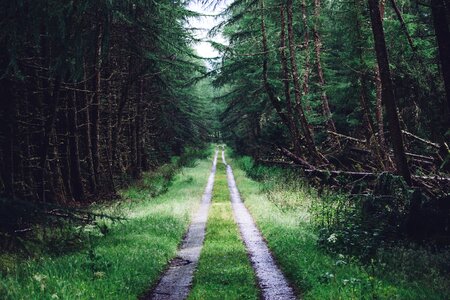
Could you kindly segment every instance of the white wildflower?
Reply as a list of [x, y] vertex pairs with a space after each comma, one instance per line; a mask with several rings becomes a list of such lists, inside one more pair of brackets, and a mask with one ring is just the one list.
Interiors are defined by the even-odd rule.
[[334, 233], [332, 233], [327, 239], [328, 242], [331, 243], [336, 243], [337, 241], [337, 235]]

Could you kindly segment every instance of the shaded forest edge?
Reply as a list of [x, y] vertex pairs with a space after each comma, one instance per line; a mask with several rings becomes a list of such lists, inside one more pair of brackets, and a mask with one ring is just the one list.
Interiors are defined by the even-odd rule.
[[[35, 222], [26, 236], [22, 236], [22, 244], [2, 250], [0, 254], [0, 299], [20, 299], [26, 297], [72, 299], [77, 298], [112, 299], [137, 298], [142, 295], [157, 282], [169, 259], [174, 256], [191, 220], [191, 216], [197, 209], [205, 187], [211, 167], [211, 150], [202, 152], [208, 159], [191, 160], [181, 169], [177, 167], [178, 160], [164, 165], [150, 172], [145, 172], [140, 180], [119, 191], [120, 199], [91, 205], [83, 210], [92, 214], [107, 216], [104, 218], [92, 218], [89, 223], [64, 218], [46, 217], [46, 222]], [[78, 210], [70, 209], [71, 213], [76, 214]], [[52, 212], [59, 212], [62, 216], [62, 210]]]
[[186, 28], [187, 18], [196, 14], [187, 10], [181, 1], [166, 3], [143, 1], [136, 3], [129, 1], [79, 1], [63, 3], [55, 1], [26, 1], [22, 3], [2, 2], [0, 16], [4, 23], [1, 34], [0, 65], [0, 176], [0, 192], [3, 197], [43, 203], [90, 203], [97, 199], [114, 198], [117, 190], [131, 180], [140, 178], [142, 172], [151, 170], [170, 160], [172, 156], [180, 156], [188, 146], [203, 145], [212, 132], [210, 107], [205, 104], [205, 94], [199, 87], [206, 72], [204, 64], [191, 47], [194, 39], [191, 31]]
[[287, 277], [304, 299], [326, 299], [330, 298], [355, 299], [442, 299], [450, 296], [449, 248], [437, 246], [429, 241], [425, 243], [416, 243], [407, 238], [390, 221], [395, 218], [402, 219], [403, 217], [391, 202], [383, 201], [372, 211], [362, 211], [360, 206], [375, 203], [370, 199], [356, 199], [345, 194], [313, 188], [306, 180], [299, 180], [299, 171], [291, 168], [257, 165], [251, 157], [234, 155], [227, 161], [234, 166], [236, 180], [243, 200], [266, 239], [279, 265]]
[[[234, 1], [227, 11], [227, 19], [220, 26], [230, 41], [229, 45], [217, 45], [223, 56], [218, 73], [213, 83], [225, 91], [217, 100], [223, 103], [224, 109], [221, 115], [223, 138], [239, 155], [250, 155], [259, 164], [295, 169], [298, 178], [305, 177], [320, 191], [330, 190], [346, 193], [359, 206], [355, 209], [371, 218], [385, 213], [388, 223], [400, 231], [392, 235], [392, 241], [403, 236], [419, 241], [430, 239], [441, 245], [450, 244], [450, 155], [449, 146], [450, 95], [448, 89], [448, 58], [449, 24], [449, 8], [445, 1], [437, 0], [426, 4], [415, 1], [323, 1], [291, 0], [283, 1], [261, 0], [257, 1]], [[397, 211], [397, 215], [389, 215], [393, 211]]]
[[[66, 203], [62, 204], [46, 203], [15, 199], [0, 198], [0, 248], [4, 252], [18, 255], [24, 257], [34, 258], [40, 255], [59, 255], [76, 250], [82, 249], [90, 245], [90, 233], [105, 235], [109, 232], [110, 225], [127, 223], [129, 219], [121, 213], [129, 198], [134, 198], [128, 194], [144, 195], [137, 198], [154, 198], [164, 194], [168, 191], [176, 175], [184, 168], [195, 167], [198, 159], [204, 159], [210, 155], [210, 149], [206, 147], [201, 149], [188, 148], [182, 156], [173, 156], [170, 161], [160, 166], [154, 170], [143, 173], [140, 179], [132, 181], [129, 185], [118, 190], [114, 200], [108, 199], [101, 199], [88, 205], [82, 205], [75, 203]], [[1, 268], [1, 272], [7, 271]]]

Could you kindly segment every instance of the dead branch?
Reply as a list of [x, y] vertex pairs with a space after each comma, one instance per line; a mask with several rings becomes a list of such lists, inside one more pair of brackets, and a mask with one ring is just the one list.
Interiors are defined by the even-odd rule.
[[416, 140], [426, 144], [437, 149], [440, 149], [440, 145], [424, 139], [413, 134], [404, 130], [402, 130], [402, 133], [407, 136], [414, 138]]
[[355, 138], [350, 136], [345, 135], [332, 131], [327, 130], [327, 133], [330, 134], [337, 136], [341, 138], [353, 141], [360, 143], [366, 143], [368, 142], [364, 139], [365, 140]]
[[285, 155], [290, 158], [301, 166], [308, 168], [308, 169], [315, 170], [316, 168], [312, 165], [302, 158], [299, 157], [283, 147], [279, 147], [278, 150], [282, 152]]

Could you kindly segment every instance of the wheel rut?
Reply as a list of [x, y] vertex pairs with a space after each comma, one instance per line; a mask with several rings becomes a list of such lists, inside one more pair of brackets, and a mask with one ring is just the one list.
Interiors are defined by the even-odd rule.
[[294, 292], [273, 258], [267, 245], [249, 212], [242, 201], [236, 184], [231, 166], [226, 163], [224, 152], [222, 151], [222, 162], [227, 165], [227, 174], [228, 186], [230, 191], [232, 206], [236, 223], [238, 224], [242, 238], [249, 254], [251, 262], [254, 268], [263, 299], [273, 300], [277, 299], [284, 300], [296, 299]]
[[206, 223], [211, 200], [217, 161], [218, 151], [216, 151], [214, 156], [212, 169], [210, 173], [205, 191], [203, 195], [201, 205], [188, 229], [187, 233], [178, 252], [176, 257], [171, 261], [169, 266], [154, 289], [141, 299], [172, 300], [177, 300], [186, 299], [189, 293], [192, 282], [194, 272], [196, 268], [199, 259], [205, 236]]

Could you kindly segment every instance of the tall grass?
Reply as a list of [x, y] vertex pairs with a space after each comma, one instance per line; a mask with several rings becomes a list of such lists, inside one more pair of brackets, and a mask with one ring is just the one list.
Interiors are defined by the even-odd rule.
[[[301, 181], [296, 174], [282, 169], [255, 165], [250, 158], [229, 160], [235, 167], [235, 177], [243, 199], [267, 241], [280, 266], [289, 279], [305, 299], [450, 299], [449, 251], [434, 252], [424, 247], [401, 244], [390, 245], [379, 249], [369, 261], [364, 262], [349, 252], [337, 252], [323, 246], [320, 229], [327, 222], [353, 222], [344, 218], [347, 214], [343, 212], [345, 203], [349, 199], [334, 193], [324, 193], [319, 197], [318, 193], [306, 183]], [[327, 244], [342, 243], [349, 247], [360, 247], [349, 240], [345, 240], [330, 231], [325, 239]]]
[[[136, 299], [154, 284], [167, 263], [176, 253], [177, 247], [188, 225], [192, 212], [198, 207], [207, 179], [211, 165], [210, 160], [198, 161], [196, 168], [185, 168], [180, 172], [164, 170], [167, 166], [146, 175], [140, 183], [121, 191], [121, 201], [113, 205], [100, 205], [95, 208], [96, 212], [115, 213], [128, 219], [121, 223], [106, 222], [98, 227], [85, 227], [88, 238], [74, 251], [55, 254], [45, 254], [29, 259], [9, 254], [0, 254], [0, 299]], [[172, 173], [173, 180], [168, 180], [168, 173]]]

